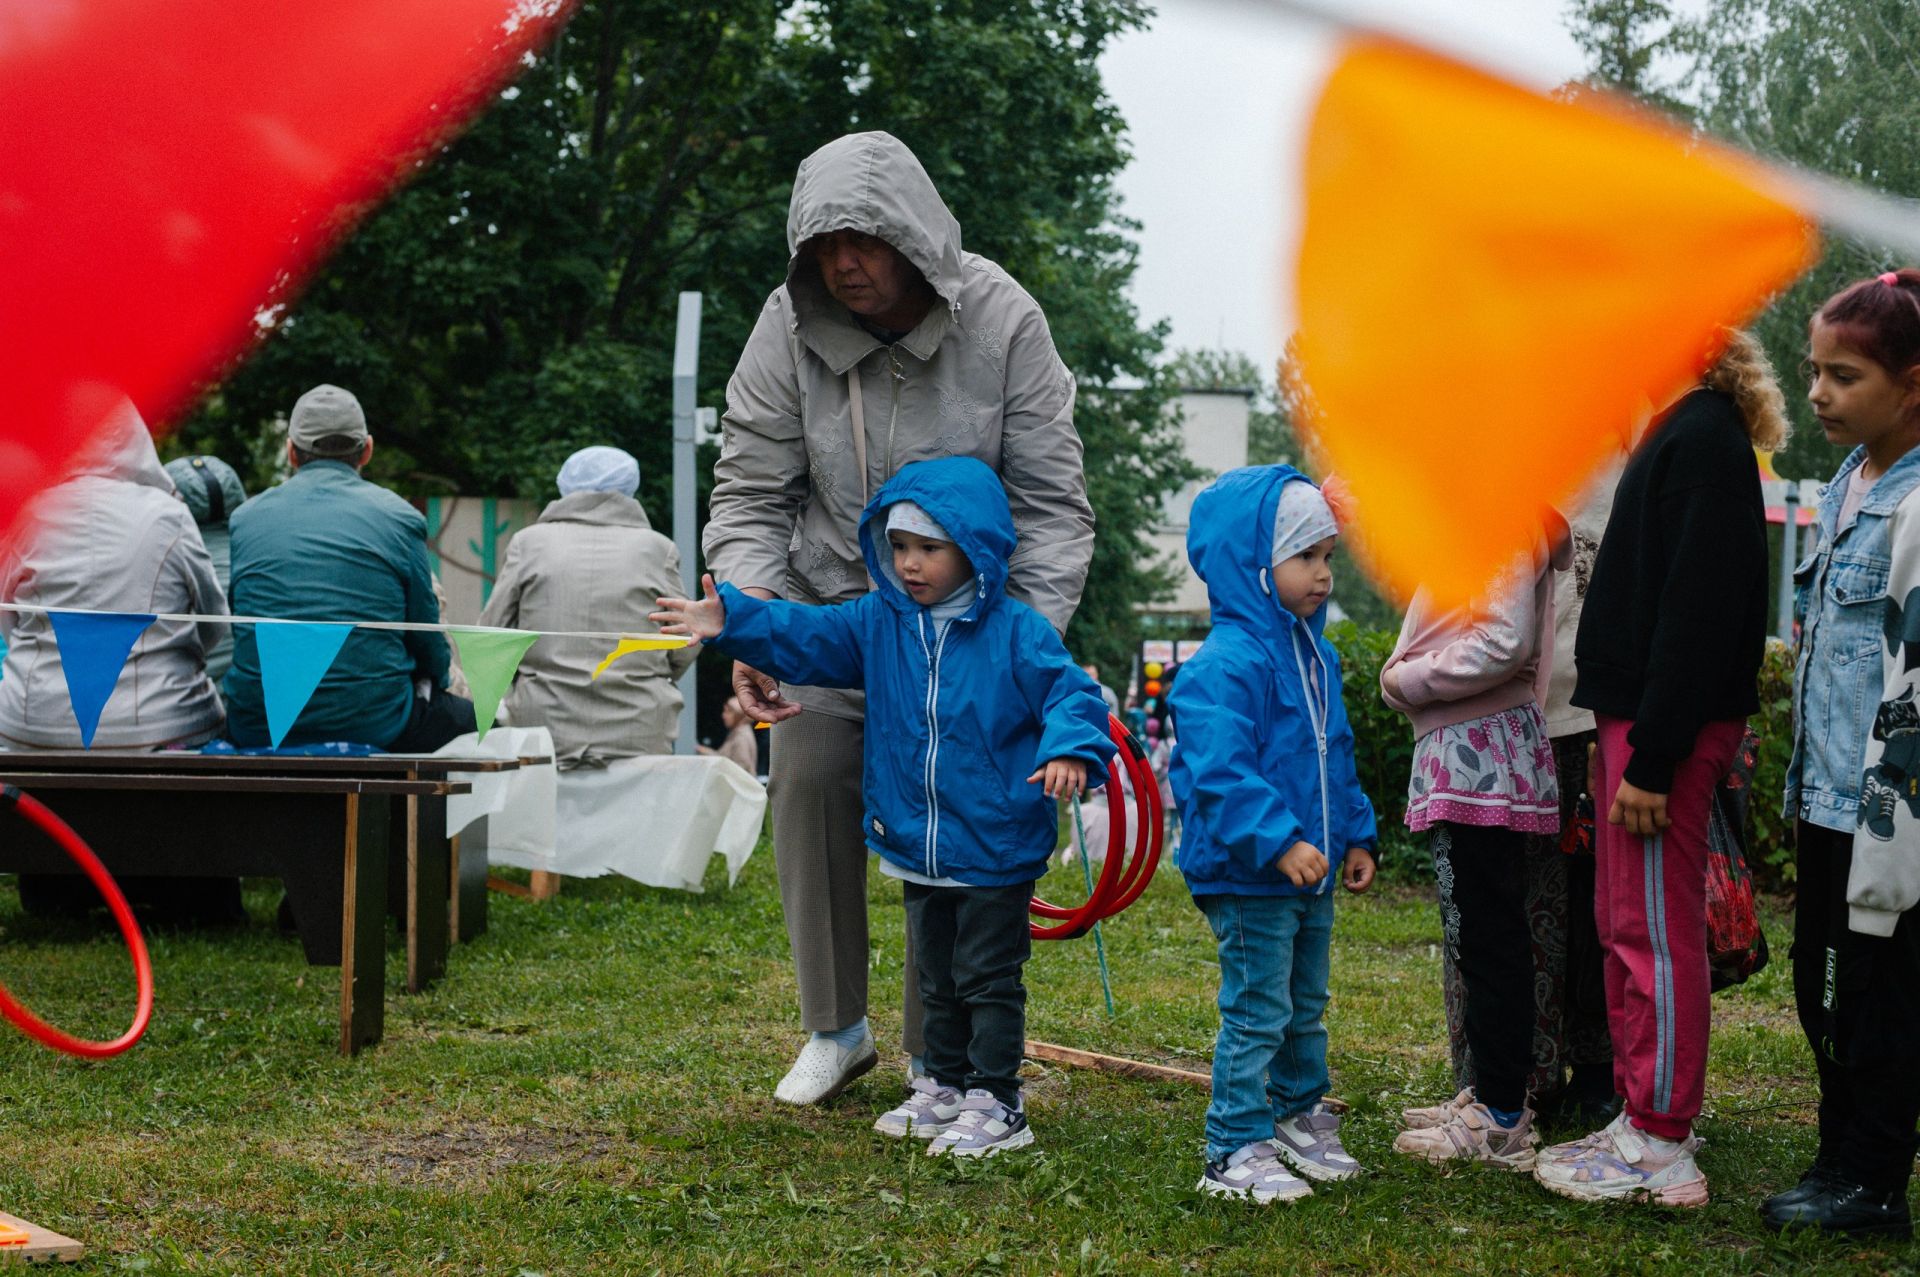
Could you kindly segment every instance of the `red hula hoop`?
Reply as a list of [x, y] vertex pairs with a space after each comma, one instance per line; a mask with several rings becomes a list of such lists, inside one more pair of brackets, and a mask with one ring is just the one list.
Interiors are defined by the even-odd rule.
[[[1080, 906], [1065, 907], [1052, 904], [1035, 895], [1030, 904], [1031, 911], [1042, 918], [1057, 920], [1054, 926], [1030, 922], [1030, 935], [1035, 940], [1070, 939], [1083, 935], [1099, 921], [1114, 916], [1134, 902], [1150, 883], [1162, 854], [1164, 811], [1158, 783], [1147, 763], [1145, 751], [1117, 717], [1109, 715], [1109, 733], [1119, 747], [1107, 778], [1110, 827], [1109, 854], [1090, 895]], [[1131, 788], [1136, 815], [1134, 844], [1129, 855], [1127, 803], [1113, 798], [1120, 793], [1123, 774]]]
[[85, 1059], [108, 1058], [125, 1052], [142, 1037], [151, 1020], [154, 992], [151, 961], [144, 939], [124, 894], [96, 855], [68, 824], [39, 801], [9, 785], [0, 785], [0, 807], [11, 807], [45, 833], [79, 865], [107, 903], [131, 953], [137, 988], [137, 1005], [133, 1021], [126, 1033], [110, 1041], [93, 1041], [72, 1036], [38, 1018], [0, 984], [0, 1014], [30, 1036], [51, 1048]]

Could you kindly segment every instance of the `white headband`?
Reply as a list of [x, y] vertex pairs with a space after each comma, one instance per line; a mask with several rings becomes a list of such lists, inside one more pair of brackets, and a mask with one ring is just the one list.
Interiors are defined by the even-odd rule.
[[1319, 489], [1310, 482], [1290, 479], [1283, 484], [1276, 514], [1270, 562], [1276, 565], [1329, 537], [1337, 535], [1338, 528], [1331, 509]]

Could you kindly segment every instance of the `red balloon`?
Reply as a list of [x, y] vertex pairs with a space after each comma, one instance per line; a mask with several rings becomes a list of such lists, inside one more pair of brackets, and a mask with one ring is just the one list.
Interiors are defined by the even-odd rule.
[[11, 526], [24, 500], [53, 481], [123, 393], [153, 422], [164, 423], [265, 331], [266, 309], [281, 302], [376, 198], [420, 163], [427, 149], [488, 99], [569, 8], [569, 0], [331, 0], [318, 4], [235, 4], [228, 0], [0, 0], [0, 136], [8, 139], [0, 176], [0, 380], [8, 399], [0, 430], [0, 530]]
[[1162, 690], [1162, 685], [1160, 681], [1151, 679], [1144, 684], [1144, 691], [1148, 697], [1156, 697], [1160, 695]]

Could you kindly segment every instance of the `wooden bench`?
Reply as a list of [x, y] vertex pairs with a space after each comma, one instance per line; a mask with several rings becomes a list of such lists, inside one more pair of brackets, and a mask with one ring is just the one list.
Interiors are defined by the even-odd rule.
[[[73, 826], [115, 875], [194, 876], [277, 876], [285, 885], [308, 962], [341, 967], [340, 1051], [351, 1056], [383, 1035], [388, 861], [395, 811], [414, 798], [443, 799], [470, 786], [442, 779], [379, 779], [350, 776], [237, 775], [190, 771], [123, 773], [84, 768], [48, 772], [19, 769], [11, 756], [0, 756], [0, 781], [32, 794]], [[61, 874], [79, 872], [62, 851], [44, 838], [13, 836], [0, 840], [0, 872]]]
[[[388, 906], [402, 923], [407, 939], [407, 991], [420, 992], [445, 974], [450, 943], [467, 942], [485, 931], [487, 924], [485, 839], [448, 839], [445, 793], [416, 793], [390, 806]], [[403, 781], [452, 780], [463, 774], [517, 770], [522, 760], [418, 755], [312, 756], [100, 751], [11, 751], [0, 754], [0, 767], [47, 773], [119, 773], [128, 775], [359, 778]]]

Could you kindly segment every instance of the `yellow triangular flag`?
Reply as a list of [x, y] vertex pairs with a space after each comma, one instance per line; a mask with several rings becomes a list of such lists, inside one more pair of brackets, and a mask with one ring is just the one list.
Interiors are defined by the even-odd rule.
[[1575, 495], [1645, 400], [1663, 403], [1712, 362], [1721, 325], [1741, 323], [1817, 258], [1817, 230], [1765, 166], [1610, 97], [1549, 98], [1412, 47], [1368, 37], [1347, 45], [1314, 110], [1306, 152], [1305, 220], [1296, 273], [1301, 423], [1311, 446], [1350, 485], [1373, 562], [1402, 597], [1423, 582], [1445, 601], [1463, 601], [1538, 533], [1540, 507]]
[[631, 653], [643, 651], [670, 650], [688, 646], [691, 640], [684, 636], [660, 634], [641, 637], [622, 637], [615, 649], [599, 662], [591, 676], [595, 681], [618, 659]]

